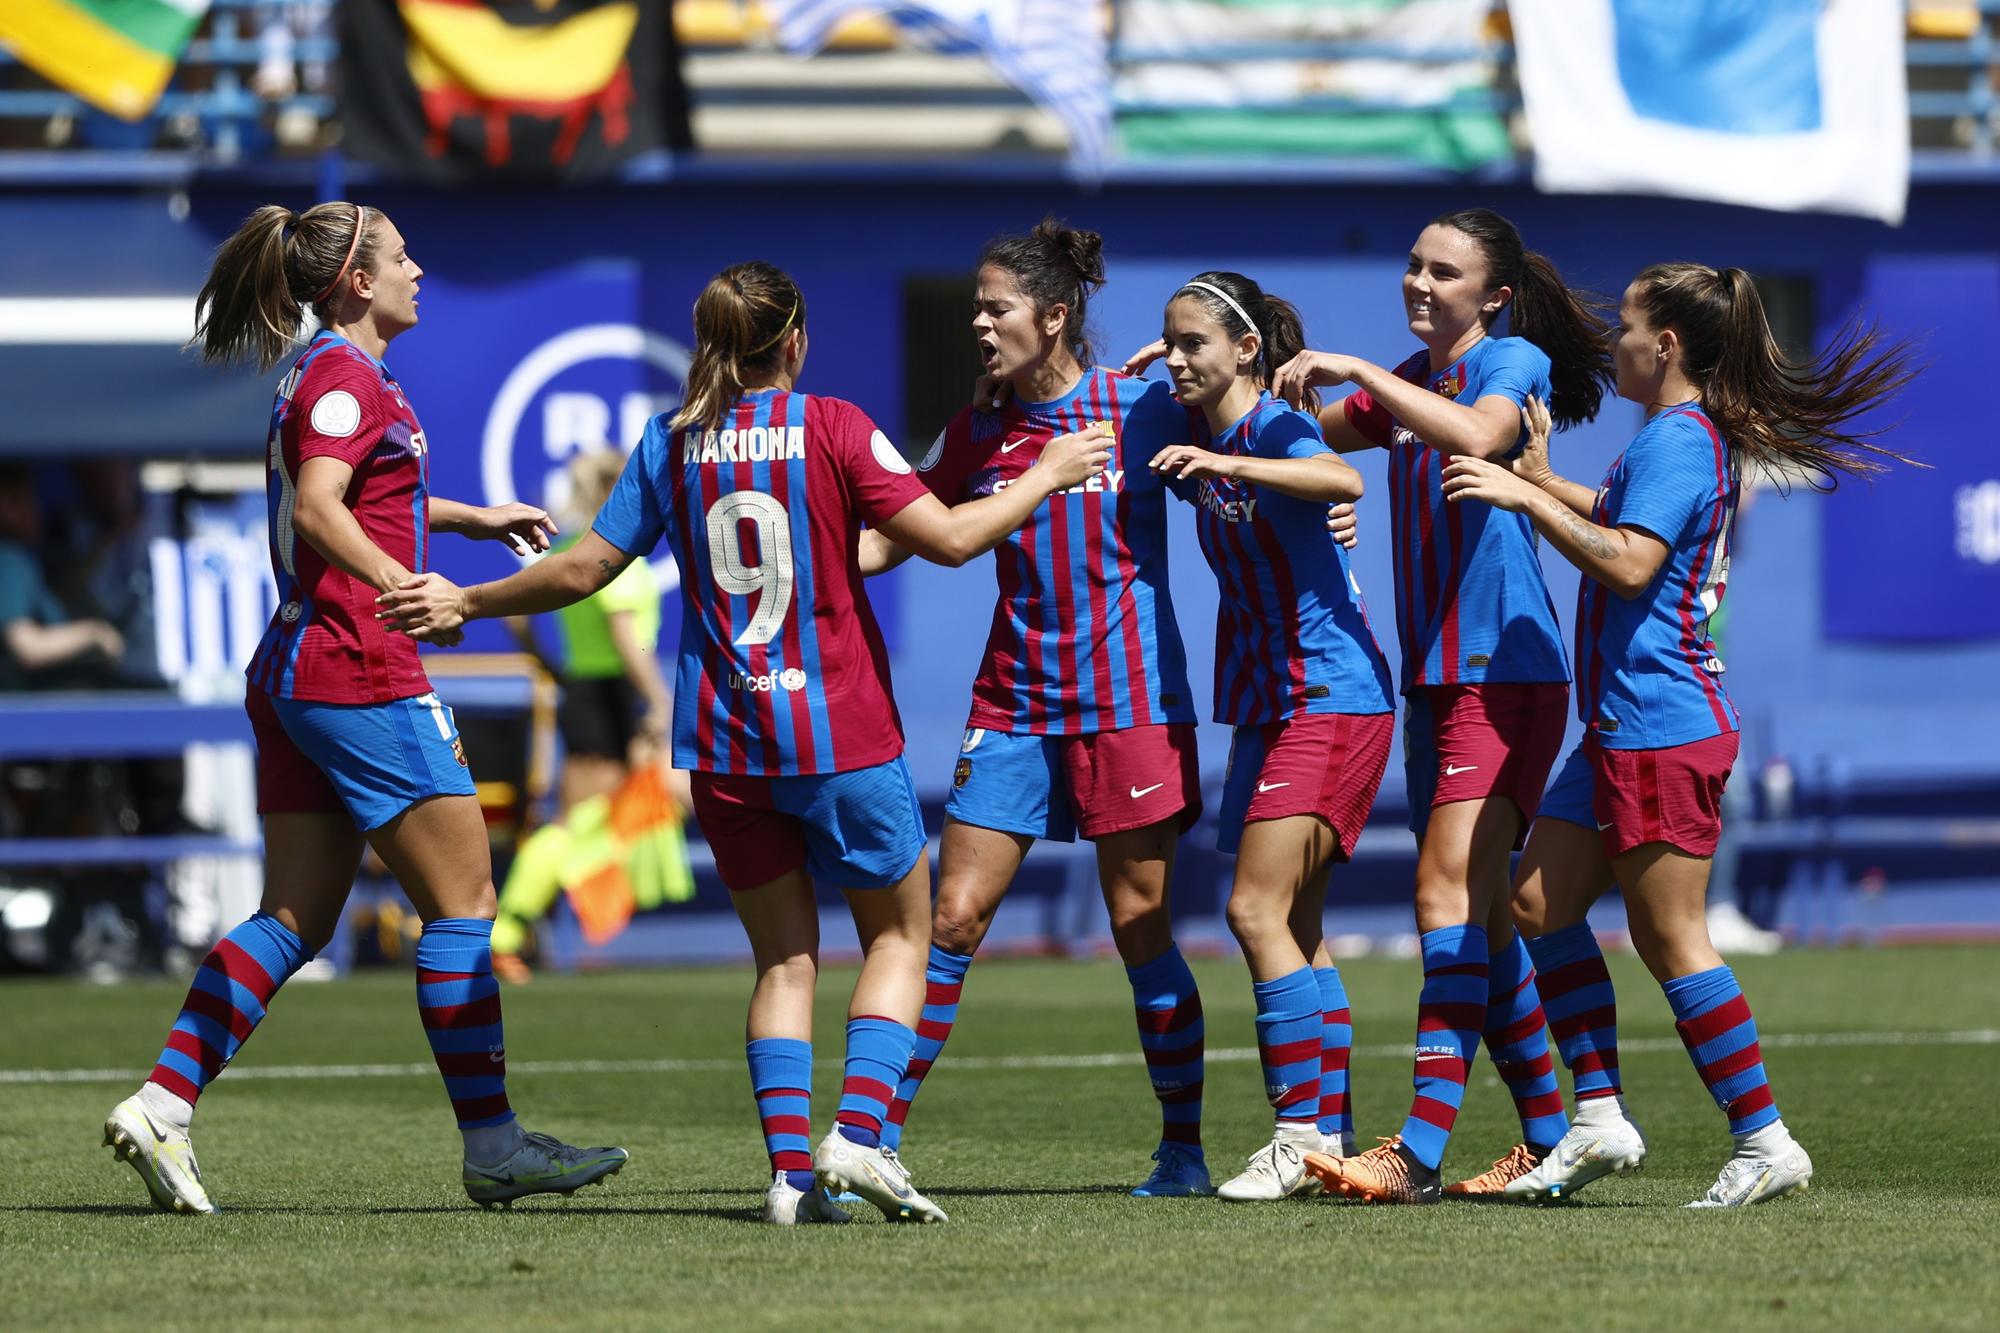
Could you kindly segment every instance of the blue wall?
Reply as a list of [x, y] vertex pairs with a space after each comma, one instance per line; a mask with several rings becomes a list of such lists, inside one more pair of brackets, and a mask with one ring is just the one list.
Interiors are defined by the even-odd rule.
[[[805, 387], [856, 399], [908, 448], [900, 284], [905, 275], [966, 275], [983, 239], [1053, 211], [1106, 233], [1113, 281], [1095, 313], [1101, 358], [1115, 360], [1156, 332], [1161, 297], [1198, 268], [1237, 267], [1302, 305], [1314, 343], [1393, 363], [1409, 348], [1396, 290], [1405, 250], [1424, 220], [1445, 209], [1479, 202], [1501, 209], [1575, 281], [1615, 293], [1643, 263], [1683, 257], [1816, 281], [1822, 329], [1833, 329], [1908, 265], [1966, 255], [1992, 272], [1997, 190], [1971, 185], [1917, 186], [1903, 229], [1842, 218], [1781, 216], [1678, 201], [1539, 196], [1522, 187], [1253, 183], [1128, 185], [1086, 195], [1060, 182], [859, 179], [832, 173], [792, 185], [700, 179], [667, 186], [530, 195], [355, 188], [392, 214], [425, 268], [429, 320], [390, 354], [427, 423], [442, 493], [478, 496], [479, 422], [517, 351], [579, 322], [577, 308], [616, 306], [667, 338], [686, 341], [688, 308], [705, 277], [730, 261], [761, 256], [790, 268], [808, 292], [814, 343]], [[2000, 733], [2000, 639], [1890, 646], [1828, 638], [1821, 602], [1821, 543], [1830, 503], [1812, 495], [1763, 493], [1746, 516], [1730, 590], [1729, 682], [1751, 723], [1747, 755], [1839, 753], [1866, 767], [1994, 768]], [[197, 192], [183, 217], [161, 195], [124, 193], [0, 194], [0, 295], [191, 294], [214, 245], [264, 194], [220, 185]], [[883, 592], [896, 609], [897, 677], [919, 770], [941, 783], [990, 611], [990, 572], [910, 568]], [[1916, 453], [1941, 434], [1995, 444], [1995, 431], [1963, 376], [1927, 376], [1911, 394], [1921, 432], [1891, 441]], [[1203, 697], [1208, 686], [1214, 594], [1185, 520], [1177, 522], [1175, 589]], [[1940, 347], [1973, 345], [1991, 330], [1990, 296], [1896, 307], [1892, 331]], [[1598, 423], [1558, 438], [1558, 467], [1593, 482], [1639, 420], [1632, 405], [1613, 402]], [[1385, 627], [1391, 594], [1381, 463], [1362, 458], [1370, 487], [1358, 574]], [[1892, 512], [1894, 475], [1839, 511], [1884, 569], [1918, 558], [1921, 518], [1871, 528], [1853, 517], [1877, 497]], [[77, 348], [73, 382], [55, 382], [17, 358], [0, 359], [0, 396], [60, 394], [77, 403], [117, 390], [92, 376], [90, 351]], [[262, 409], [219, 422], [212, 405], [181, 430], [254, 456], [261, 447]], [[1566, 623], [1576, 578], [1553, 559], [1548, 580]], [[566, 296], [565, 275], [582, 270], [617, 290]], [[492, 551], [480, 561], [451, 556], [453, 574], [478, 575], [506, 568]], [[1205, 766], [1219, 771], [1225, 739], [1205, 736]], [[1986, 605], [1986, 633], [2000, 636], [2000, 606]]]

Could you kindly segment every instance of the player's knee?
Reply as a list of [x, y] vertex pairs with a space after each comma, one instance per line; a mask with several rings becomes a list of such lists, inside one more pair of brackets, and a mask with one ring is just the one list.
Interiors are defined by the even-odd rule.
[[961, 900], [947, 899], [941, 896], [932, 917], [931, 926], [931, 943], [948, 952], [969, 955], [975, 951], [987, 930], [990, 918], [980, 912], [972, 905]]
[[1525, 939], [1533, 939], [1548, 932], [1552, 927], [1548, 917], [1548, 902], [1541, 893], [1516, 890], [1510, 899], [1509, 908], [1515, 930]]
[[1225, 918], [1234, 937], [1247, 949], [1265, 940], [1290, 934], [1289, 921], [1284, 913], [1273, 910], [1271, 904], [1254, 897], [1238, 894], [1231, 896], [1225, 910]]

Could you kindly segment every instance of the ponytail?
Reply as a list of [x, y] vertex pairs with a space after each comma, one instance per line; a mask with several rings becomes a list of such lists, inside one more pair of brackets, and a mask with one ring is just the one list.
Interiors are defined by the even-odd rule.
[[1053, 306], [1062, 304], [1067, 311], [1062, 334], [1063, 342], [1080, 364], [1087, 367], [1095, 360], [1088, 334], [1088, 298], [1105, 283], [1101, 234], [1068, 226], [1049, 215], [1029, 233], [999, 236], [989, 242], [980, 256], [979, 267], [991, 266], [1009, 273], [1034, 304], [1037, 319]]
[[337, 312], [342, 278], [353, 271], [374, 271], [378, 212], [349, 202], [328, 202], [299, 213], [275, 204], [260, 207], [219, 247], [196, 303], [196, 333], [191, 341], [207, 364], [252, 361], [266, 371], [283, 359], [301, 338], [306, 312], [311, 309], [324, 324]]
[[1536, 346], [1551, 359], [1550, 414], [1555, 424], [1563, 429], [1595, 418], [1614, 375], [1608, 340], [1610, 326], [1603, 313], [1608, 304], [1591, 292], [1571, 289], [1548, 257], [1526, 249], [1514, 224], [1491, 210], [1477, 208], [1441, 214], [1430, 223], [1460, 231], [1478, 244], [1487, 264], [1486, 285], [1511, 288], [1509, 332]]
[[[1228, 271], [1210, 271], [1197, 275], [1176, 291], [1169, 301], [1185, 299], [1197, 300], [1232, 340], [1255, 332], [1261, 345], [1252, 372], [1262, 388], [1271, 389], [1277, 369], [1306, 349], [1302, 317], [1293, 304], [1263, 291], [1256, 282], [1241, 274]], [[1300, 408], [1316, 416], [1320, 402], [1316, 388], [1304, 389]]]
[[719, 429], [725, 413], [741, 399], [751, 374], [776, 364], [786, 335], [794, 328], [803, 328], [806, 314], [802, 294], [791, 278], [775, 266], [759, 260], [728, 267], [710, 282], [696, 301], [693, 317], [696, 346], [687, 376], [687, 396], [670, 423], [674, 430], [697, 426], [710, 430]]
[[1634, 281], [1634, 300], [1654, 330], [1674, 329], [1681, 343], [1681, 370], [1698, 390], [1704, 411], [1730, 446], [1781, 485], [1798, 478], [1818, 489], [1831, 489], [1841, 473], [1864, 478], [1885, 471], [1885, 460], [1912, 463], [1908, 457], [1871, 442], [1880, 432], [1846, 430], [1847, 422], [1900, 392], [1918, 373], [1907, 342], [1883, 347], [1878, 331], [1853, 321], [1818, 356], [1800, 363], [1789, 359], [1778, 345], [1753, 278], [1741, 268], [1716, 269], [1694, 263], [1667, 263], [1645, 268]]

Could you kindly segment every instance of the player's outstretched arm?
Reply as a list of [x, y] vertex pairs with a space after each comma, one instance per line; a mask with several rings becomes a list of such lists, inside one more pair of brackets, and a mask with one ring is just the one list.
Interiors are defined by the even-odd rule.
[[957, 567], [993, 548], [1027, 522], [1042, 501], [1102, 473], [1111, 461], [1112, 428], [1101, 422], [1080, 432], [1053, 439], [1032, 467], [998, 493], [947, 508], [931, 494], [919, 498], [882, 525], [882, 532], [897, 545], [938, 564]]
[[633, 559], [592, 530], [571, 547], [551, 555], [502, 580], [461, 588], [436, 573], [409, 576], [377, 598], [377, 618], [412, 638], [430, 639], [474, 619], [537, 614], [556, 610], [587, 598], [607, 584]]
[[475, 540], [503, 540], [524, 553], [548, 551], [560, 529], [547, 511], [519, 501], [497, 506], [479, 506], [433, 497], [429, 504], [429, 525], [433, 531], [459, 534]]
[[1363, 493], [1363, 479], [1353, 467], [1331, 454], [1322, 453], [1308, 458], [1269, 458], [1250, 455], [1224, 455], [1190, 445], [1171, 445], [1161, 449], [1150, 462], [1154, 470], [1171, 479], [1186, 480], [1209, 476], [1236, 480], [1302, 500], [1332, 504], [1356, 501]]

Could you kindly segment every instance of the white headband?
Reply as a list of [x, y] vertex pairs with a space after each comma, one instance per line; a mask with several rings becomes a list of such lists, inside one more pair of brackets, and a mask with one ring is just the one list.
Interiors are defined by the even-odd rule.
[[1257, 323], [1237, 301], [1221, 288], [1202, 281], [1191, 281], [1183, 285], [1182, 291], [1196, 288], [1212, 293], [1223, 301], [1246, 325], [1249, 331], [1257, 334], [1262, 342], [1262, 333]]

